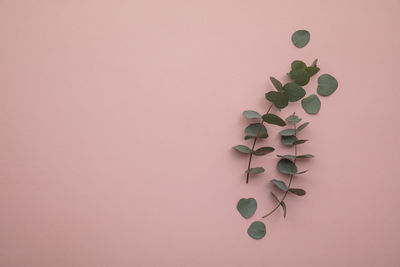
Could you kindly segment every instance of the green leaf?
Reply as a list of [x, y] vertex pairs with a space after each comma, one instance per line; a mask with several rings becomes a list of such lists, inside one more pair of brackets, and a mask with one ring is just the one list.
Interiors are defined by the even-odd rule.
[[279, 200], [275, 194], [271, 192], [272, 195], [275, 200], [279, 203], [282, 208], [284, 212], [283, 215], [285, 219], [286, 216], [286, 206], [284, 202]]
[[270, 124], [272, 124], [280, 126], [284, 126], [286, 125], [285, 121], [280, 118], [279, 116], [272, 114], [266, 114], [262, 116], [262, 119], [266, 122]]
[[287, 145], [293, 145], [293, 144], [297, 139], [296, 137], [292, 135], [293, 136], [281, 136], [281, 140], [282, 144]]
[[302, 120], [302, 119], [295, 115], [290, 115], [290, 116], [286, 118], [286, 121], [292, 124], [296, 124]]
[[304, 155], [299, 155], [295, 157], [294, 155], [277, 155], [277, 157], [284, 158], [291, 160], [294, 160], [295, 158], [300, 159], [309, 158], [313, 158], [314, 156], [310, 154], [306, 154]]
[[311, 67], [316, 67], [317, 65], [318, 59], [316, 59], [312, 62]]
[[283, 89], [282, 83], [280, 81], [273, 77], [270, 77], [270, 79], [275, 88], [279, 91], [282, 91]]
[[304, 129], [304, 128], [308, 126], [309, 122], [305, 122], [307, 123], [304, 123], [297, 128], [297, 132], [299, 132]]
[[248, 235], [254, 239], [257, 240], [261, 239], [265, 236], [266, 232], [266, 228], [264, 223], [259, 221], [256, 221], [252, 223], [248, 229]]
[[304, 62], [299, 60], [296, 60], [292, 62], [291, 65], [291, 69], [293, 70], [297, 70], [306, 69], [307, 67], [307, 66]]
[[286, 129], [281, 131], [278, 133], [282, 136], [291, 136], [295, 134], [297, 132], [293, 129]]
[[249, 119], [257, 118], [257, 119], [261, 118], [261, 116], [258, 112], [251, 110], [247, 110], [243, 112], [244, 117], [248, 118]]
[[307, 85], [310, 80], [310, 76], [306, 69], [300, 69], [296, 70], [291, 70], [289, 73], [289, 77], [298, 85], [302, 86]]
[[283, 158], [291, 160], [295, 160], [293, 159], [297, 158], [293, 155], [277, 155], [277, 157]]
[[311, 66], [309, 67], [308, 67], [305, 69], [307, 73], [308, 73], [310, 77], [314, 76], [315, 74], [319, 72], [320, 68]]
[[246, 170], [246, 173], [253, 174], [257, 174], [262, 173], [266, 170], [262, 167], [254, 167], [256, 168], [251, 168], [248, 170]]
[[306, 93], [304, 89], [300, 86], [294, 83], [288, 83], [284, 85], [284, 91], [288, 98], [288, 101], [291, 102], [295, 102], [299, 100], [304, 97]]
[[257, 208], [257, 203], [255, 199], [254, 198], [250, 198], [246, 199], [247, 198], [243, 198], [241, 199], [240, 199], [237, 205], [237, 209], [242, 216], [247, 219], [254, 215], [255, 212]]
[[271, 182], [272, 183], [279, 189], [283, 191], [287, 191], [288, 189], [287, 185], [285, 184], [286, 183], [280, 180], [272, 179]]
[[266, 96], [266, 99], [273, 103], [277, 108], [281, 109], [285, 108], [288, 104], [288, 98], [283, 92], [269, 91], [271, 92], [266, 93], [265, 98]]
[[298, 188], [290, 188], [289, 191], [294, 194], [300, 196], [302, 196], [306, 194], [306, 191], [302, 189]]
[[288, 174], [293, 175], [297, 173], [297, 168], [295, 164], [290, 160], [286, 159], [282, 159], [278, 162], [277, 166], [278, 170], [282, 173], [284, 174]]
[[265, 126], [260, 123], [252, 123], [254, 124], [250, 124], [245, 130], [245, 138], [246, 140], [252, 138], [267, 138], [268, 136], [267, 130], [266, 130]]
[[317, 95], [313, 94], [303, 99], [301, 103], [304, 110], [309, 114], [316, 114], [319, 112], [321, 105], [321, 103]]
[[296, 140], [296, 141], [292, 143], [295, 145], [302, 144], [308, 141], [309, 140]]
[[232, 148], [239, 152], [246, 154], [247, 154], [251, 153], [251, 149], [249, 147], [242, 145], [239, 145], [235, 146]]
[[310, 39], [310, 33], [306, 30], [299, 30], [295, 32], [292, 35], [291, 39], [293, 43], [297, 48], [301, 48], [305, 46], [306, 46]]
[[302, 155], [298, 155], [297, 158], [301, 159], [306, 158], [314, 158], [314, 155], [310, 154], [306, 154]]
[[260, 148], [259, 148], [252, 153], [255, 155], [260, 156], [265, 155], [274, 151], [275, 149], [272, 147], [262, 147]]
[[305, 170], [305, 171], [298, 172], [297, 175], [303, 174], [307, 172], [309, 170]]
[[317, 91], [319, 95], [324, 96], [328, 96], [332, 94], [336, 90], [338, 86], [338, 82], [337, 81], [334, 77], [329, 74], [322, 74], [318, 79], [318, 86]]

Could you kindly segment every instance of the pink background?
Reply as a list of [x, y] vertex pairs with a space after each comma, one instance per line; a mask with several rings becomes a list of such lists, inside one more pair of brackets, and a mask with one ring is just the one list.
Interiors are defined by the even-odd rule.
[[[371, 1], [265, 1], [22, 1], [0, 0], [0, 266], [270, 266], [400, 266], [400, 233], [399, 120], [400, 4], [399, 0]], [[295, 180], [295, 185], [307, 189], [306, 197], [288, 196], [288, 217], [283, 219], [281, 210], [265, 221], [268, 235], [261, 242], [250, 239], [246, 233], [248, 225], [273, 207], [270, 178], [285, 179], [276, 172], [276, 154], [255, 158], [255, 163], [266, 168], [267, 172], [245, 185], [243, 172], [247, 163], [246, 158], [231, 150], [232, 145], [243, 144], [243, 130], [247, 123], [240, 113], [246, 109], [266, 110], [265, 92], [273, 88], [266, 78], [272, 75], [283, 80], [292, 60], [301, 59], [310, 64], [317, 56], [322, 73], [330, 73], [339, 80], [339, 88], [332, 96], [322, 99], [322, 109], [317, 116], [306, 115], [297, 102], [277, 115], [285, 117], [294, 111], [311, 123], [300, 136], [312, 140], [300, 147], [300, 152], [316, 154], [315, 160], [298, 163], [300, 170], [309, 169], [308, 173]], [[245, 221], [234, 208], [240, 197], [252, 197], [258, 199], [259, 207], [253, 218]], [[297, 49], [290, 42], [291, 33], [303, 27], [311, 32], [311, 42], [304, 49]], [[277, 136], [278, 127], [269, 127], [271, 137], [262, 144], [275, 146], [278, 153], [290, 152], [279, 144]], [[315, 77], [307, 88], [308, 93], [316, 92]]]

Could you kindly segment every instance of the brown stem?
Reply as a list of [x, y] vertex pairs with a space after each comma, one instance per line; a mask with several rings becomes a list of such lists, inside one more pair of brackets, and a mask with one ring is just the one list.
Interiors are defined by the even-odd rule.
[[[260, 126], [257, 133], [255, 138], [254, 139], [253, 144], [251, 150], [251, 154], [250, 152], [248, 166], [246, 180], [246, 184], [248, 184], [249, 180], [249, 175], [250, 175], [249, 171], [251, 166], [252, 156], [253, 156], [253, 152], [257, 139], [258, 136], [261, 130], [261, 126]], [[267, 115], [271, 109], [273, 105], [273, 103], [272, 102], [266, 113]], [[265, 120], [261, 119], [261, 125], [263, 125], [264, 121]]]
[[[287, 195], [288, 191], [287, 189], [284, 194], [282, 198], [276, 206], [268, 213], [261, 218], [265, 218], [272, 214], [280, 207], [281, 203], [282, 202], [284, 201]], [[297, 153], [297, 144], [294, 145], [295, 154], [294, 163], [296, 163]], [[294, 175], [290, 175], [290, 181], [289, 179], [288, 189], [290, 188]], [[296, 136], [296, 131], [297, 129], [295, 124], [294, 126], [295, 134], [295, 138]], [[295, 113], [292, 114], [295, 115]]]

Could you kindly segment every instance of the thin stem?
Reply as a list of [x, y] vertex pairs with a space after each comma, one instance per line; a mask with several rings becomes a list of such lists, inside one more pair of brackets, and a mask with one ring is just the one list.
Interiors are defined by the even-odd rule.
[[[268, 213], [261, 218], [265, 218], [272, 214], [280, 207], [281, 203], [282, 202], [284, 201], [289, 191], [287, 189], [284, 194], [282, 198], [274, 208]], [[297, 144], [294, 145], [295, 154], [294, 163], [296, 163], [297, 155]], [[290, 179], [288, 185], [288, 189], [290, 188], [294, 175], [292, 175], [294, 174], [290, 175]], [[294, 127], [295, 133], [295, 138], [297, 133], [296, 132], [297, 128], [295, 123]], [[295, 115], [295, 113], [292, 114]]]
[[[249, 160], [248, 164], [246, 180], [246, 184], [248, 184], [249, 180], [249, 175], [250, 175], [249, 171], [251, 166], [252, 156], [253, 156], [253, 152], [257, 139], [258, 136], [261, 130], [261, 126], [260, 126], [257, 133], [255, 138], [254, 139], [253, 144], [251, 150], [251, 152], [249, 156]], [[273, 105], [273, 103], [272, 102], [268, 109], [266, 113], [267, 115], [271, 109]], [[264, 121], [265, 120], [261, 119], [261, 125], [263, 125]]]

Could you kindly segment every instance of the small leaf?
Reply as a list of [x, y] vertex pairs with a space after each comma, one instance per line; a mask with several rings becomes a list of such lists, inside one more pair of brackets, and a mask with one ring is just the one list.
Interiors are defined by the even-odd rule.
[[261, 116], [258, 112], [251, 110], [247, 110], [243, 112], [244, 117], [248, 118], [249, 119], [257, 118], [257, 119], [261, 118]]
[[303, 155], [299, 155], [296, 157], [300, 159], [307, 158], [312, 158], [315, 156], [311, 154], [305, 154]]
[[287, 145], [293, 145], [293, 144], [297, 139], [296, 137], [292, 135], [293, 136], [281, 136], [281, 140], [282, 144]]
[[311, 67], [316, 67], [317, 65], [318, 59], [316, 59], [312, 62]]
[[302, 144], [308, 141], [309, 140], [297, 140], [293, 143], [294, 145], [301, 144]]
[[310, 33], [306, 30], [299, 30], [295, 32], [294, 32], [291, 38], [292, 41], [294, 45], [298, 48], [302, 48], [305, 46], [306, 46], [310, 39]]
[[245, 130], [245, 138], [246, 140], [252, 138], [267, 138], [268, 136], [267, 130], [266, 130], [265, 126], [260, 123], [252, 123], [254, 124], [250, 124]]
[[246, 199], [247, 198], [243, 198], [241, 199], [240, 199], [237, 205], [237, 209], [242, 216], [247, 219], [251, 217], [255, 212], [257, 208], [257, 203], [255, 199], [254, 198], [250, 198]]
[[285, 219], [286, 216], [286, 206], [284, 202], [279, 200], [274, 193], [271, 192], [272, 195], [275, 200], [279, 203], [282, 208], [284, 212], [283, 215]]
[[307, 170], [299, 172], [298, 171], [297, 175], [303, 174], [309, 171]]
[[260, 156], [265, 155], [274, 151], [275, 149], [272, 147], [262, 147], [260, 148], [259, 148], [252, 153], [255, 155]]
[[306, 69], [307, 67], [307, 66], [304, 62], [299, 60], [296, 60], [292, 62], [291, 65], [291, 69], [293, 70], [297, 70]]
[[271, 182], [279, 189], [283, 191], [287, 191], [288, 189], [287, 185], [285, 184], [286, 183], [280, 180], [272, 179]]
[[235, 146], [232, 148], [239, 152], [247, 154], [251, 153], [251, 149], [249, 147], [242, 145], [239, 145]]
[[299, 132], [303, 129], [308, 126], [309, 122], [305, 122], [307, 123], [304, 123], [297, 128], [297, 132]]
[[290, 136], [294, 135], [296, 131], [293, 129], [286, 129], [281, 131], [278, 133], [282, 136]]
[[321, 105], [321, 103], [317, 95], [313, 94], [303, 99], [301, 103], [304, 110], [309, 114], [316, 114], [319, 112]]
[[284, 91], [288, 98], [288, 101], [291, 102], [295, 102], [299, 100], [304, 97], [306, 93], [304, 89], [300, 86], [298, 84], [292, 83], [288, 83], [284, 85]]
[[248, 229], [248, 235], [254, 239], [257, 240], [261, 239], [265, 236], [266, 232], [266, 228], [264, 223], [259, 221], [256, 221], [252, 223]]
[[265, 98], [266, 96], [266, 99], [273, 103], [277, 108], [281, 109], [285, 108], [288, 104], [288, 98], [283, 92], [269, 91], [271, 92], [266, 93]]
[[314, 76], [315, 74], [319, 72], [320, 68], [311, 66], [309, 67], [308, 67], [305, 69], [307, 73], [308, 73], [310, 77]]
[[290, 115], [290, 116], [286, 118], [286, 121], [292, 124], [296, 124], [302, 120], [302, 119], [295, 115]]
[[298, 188], [290, 188], [289, 191], [294, 194], [300, 196], [302, 196], [306, 194], [306, 191], [302, 189]]
[[284, 174], [288, 174], [293, 175], [297, 173], [297, 168], [295, 164], [290, 160], [286, 159], [282, 159], [278, 162], [277, 166], [278, 170], [282, 173]]
[[338, 86], [338, 82], [337, 81], [334, 77], [329, 74], [322, 74], [318, 79], [318, 86], [317, 91], [319, 95], [324, 96], [328, 96], [332, 94], [336, 90]]
[[299, 155], [295, 157], [294, 155], [277, 155], [277, 157], [284, 158], [291, 160], [294, 160], [296, 158], [298, 159], [313, 158], [314, 156], [310, 154], [307, 154], [303, 155]]
[[256, 168], [251, 168], [248, 170], [246, 170], [246, 173], [253, 174], [257, 174], [262, 173], [266, 170], [262, 167], [254, 167]]
[[270, 80], [274, 86], [278, 91], [283, 91], [283, 87], [281, 82], [275, 78], [274, 77], [270, 77]]
[[286, 125], [285, 121], [280, 118], [279, 116], [272, 114], [266, 114], [262, 116], [263, 120], [268, 123], [280, 126], [284, 126]]
[[304, 69], [291, 70], [289, 73], [289, 77], [298, 85], [302, 86], [307, 85], [310, 80], [310, 75], [307, 71], [306, 68]]
[[291, 160], [295, 160], [293, 159], [297, 158], [293, 155], [277, 155], [277, 157], [283, 158]]

